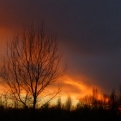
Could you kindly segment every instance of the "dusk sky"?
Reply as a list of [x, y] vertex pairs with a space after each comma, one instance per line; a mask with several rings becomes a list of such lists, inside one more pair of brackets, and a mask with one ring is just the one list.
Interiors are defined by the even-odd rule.
[[61, 44], [60, 44], [64, 54], [64, 58], [68, 60], [68, 68], [65, 77], [59, 82], [63, 84], [62, 90], [67, 94], [71, 94], [76, 95], [77, 99], [79, 95], [86, 94], [87, 90], [91, 90], [93, 87], [97, 87], [102, 93], [106, 93], [110, 94], [113, 88], [114, 89], [118, 90], [121, 83], [121, 0], [0, 0], [0, 51], [1, 57], [3, 54], [6, 40], [10, 38], [16, 31], [20, 29], [22, 25], [31, 22], [37, 22], [42, 19], [45, 21], [46, 28], [53, 33], [57, 34], [59, 40]]

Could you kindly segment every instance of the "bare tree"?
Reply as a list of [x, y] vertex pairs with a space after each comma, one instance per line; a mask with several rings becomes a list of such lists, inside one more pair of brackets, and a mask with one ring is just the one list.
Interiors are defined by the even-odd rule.
[[7, 54], [4, 58], [3, 62], [2, 63], [0, 77], [1, 75], [2, 79], [6, 84], [7, 88], [11, 94], [11, 98], [20, 102], [26, 107], [28, 106], [28, 103], [32, 101], [32, 106], [34, 110], [36, 107], [38, 97], [42, 94], [47, 87], [56, 81], [60, 77], [64, 74], [65, 67], [64, 65], [62, 69], [60, 69], [60, 65], [61, 57], [58, 51], [58, 43], [56, 37], [51, 35], [47, 35], [45, 31], [44, 32], [43, 23], [41, 26], [37, 27], [34, 26], [26, 27], [22, 30], [22, 34], [14, 36], [11, 40], [7, 45]]

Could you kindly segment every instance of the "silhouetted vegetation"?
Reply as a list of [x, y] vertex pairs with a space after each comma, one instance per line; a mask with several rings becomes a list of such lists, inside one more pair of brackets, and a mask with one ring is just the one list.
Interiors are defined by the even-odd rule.
[[60, 65], [61, 60], [61, 56], [58, 49], [58, 43], [56, 37], [51, 34], [47, 34], [44, 27], [43, 23], [40, 25], [36, 26], [32, 25], [28, 27], [23, 28], [22, 33], [13, 37], [7, 44], [7, 48], [6, 52], [7, 52], [1, 63], [0, 74], [1, 80], [3, 85], [4, 84], [6, 88], [7, 86], [6, 90], [9, 95], [10, 99], [14, 101], [16, 106], [17, 103], [21, 103], [25, 108], [32, 107], [34, 111], [34, 109], [38, 106], [36, 105], [42, 100], [42, 96], [49, 95], [50, 98], [49, 98], [47, 102], [49, 102], [52, 98], [56, 96], [60, 90], [60, 88], [56, 86], [58, 88], [56, 92], [51, 92], [50, 94], [46, 93], [45, 95], [45, 88], [47, 93], [47, 87], [55, 82], [56, 82], [59, 77], [63, 76], [65, 70], [65, 66]]
[[78, 104], [74, 106], [73, 105], [71, 98], [72, 97], [68, 97], [65, 103], [63, 103], [61, 102], [61, 98], [60, 96], [57, 100], [57, 104], [53, 104], [53, 105], [49, 103], [34, 110], [34, 113], [32, 109], [33, 108], [26, 108], [17, 106], [17, 104], [15, 105], [10, 105], [8, 101], [6, 95], [1, 95], [0, 100], [0, 120], [5, 121], [28, 121], [26, 120], [33, 121], [110, 121], [108, 120], [115, 121], [121, 121], [121, 95], [119, 94], [116, 95], [115, 90], [113, 90], [109, 96], [105, 95], [100, 99], [96, 98], [98, 97], [97, 89], [95, 88], [94, 87], [92, 95], [88, 96], [86, 96], [78, 102]]

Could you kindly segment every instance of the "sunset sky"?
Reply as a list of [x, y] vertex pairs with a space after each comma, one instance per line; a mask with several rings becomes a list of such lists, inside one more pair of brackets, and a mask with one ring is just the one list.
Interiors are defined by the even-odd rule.
[[113, 88], [114, 89], [118, 90], [121, 83], [121, 0], [0, 0], [0, 55], [4, 55], [5, 43], [16, 31], [20, 29], [22, 25], [31, 22], [37, 22], [42, 19], [44, 20], [46, 25], [47, 29], [53, 33], [57, 34], [62, 49], [64, 54], [64, 58], [68, 60], [68, 68], [65, 76], [59, 81], [62, 86], [62, 93], [68, 95], [72, 95], [76, 98], [80, 98], [79, 97], [89, 93], [93, 87], [97, 87], [101, 93], [106, 93], [110, 94]]

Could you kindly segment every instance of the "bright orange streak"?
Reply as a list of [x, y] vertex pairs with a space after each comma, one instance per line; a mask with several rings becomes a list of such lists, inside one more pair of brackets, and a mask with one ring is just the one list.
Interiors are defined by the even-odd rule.
[[[80, 81], [82, 80], [75, 80], [72, 78], [68, 76], [65, 76], [64, 78], [63, 85], [66, 86], [62, 88], [64, 88], [63, 91], [66, 90], [67, 92], [67, 88], [69, 93], [74, 95], [77, 96], [78, 95], [79, 96], [80, 94], [80, 98], [83, 94], [84, 95], [90, 92], [91, 91], [89, 87], [87, 87], [87, 85], [82, 82]], [[67, 93], [66, 94], [67, 96]]]

